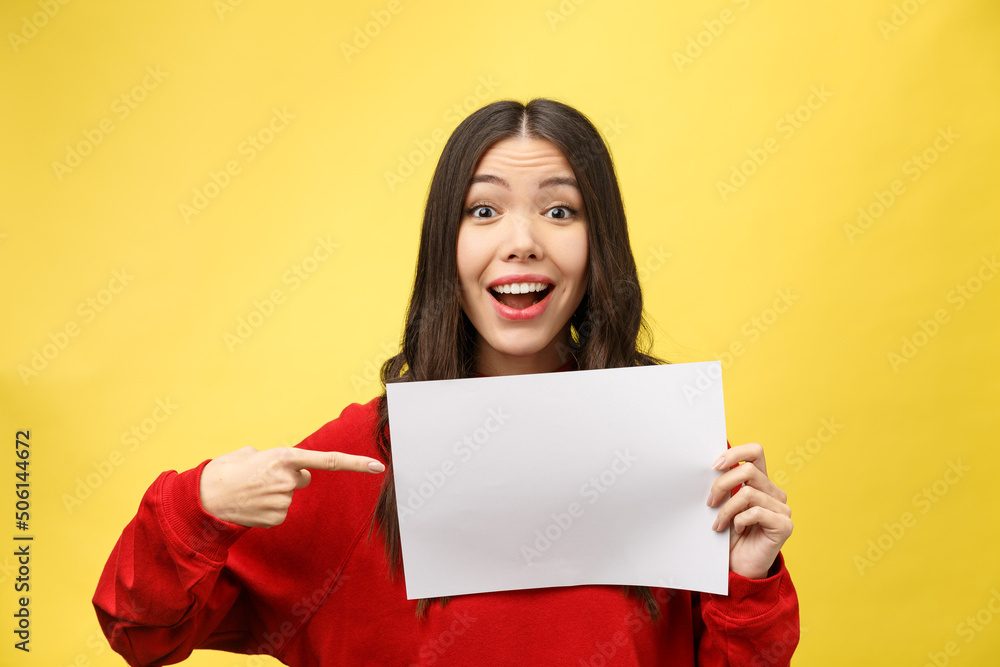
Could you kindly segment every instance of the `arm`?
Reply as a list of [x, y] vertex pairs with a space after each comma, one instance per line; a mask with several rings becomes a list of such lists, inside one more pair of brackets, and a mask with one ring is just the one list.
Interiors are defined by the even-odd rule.
[[262, 643], [255, 641], [252, 628], [262, 628], [262, 621], [255, 612], [248, 593], [225, 564], [231, 545], [252, 526], [275, 526], [284, 522], [295, 491], [308, 485], [311, 477], [309, 469], [382, 472], [384, 465], [368, 457], [284, 447], [261, 451], [246, 447], [216, 458], [186, 473], [164, 472], [146, 492], [138, 513], [118, 541], [100, 579], [94, 602], [101, 625], [111, 644], [132, 665], [164, 665], [185, 659], [195, 647], [246, 653], [261, 653]]
[[223, 568], [229, 548], [248, 528], [216, 519], [204, 510], [199, 499], [199, 484], [205, 463], [180, 475], [172, 471], [163, 473], [145, 493], [137, 514], [125, 529], [114, 548], [102, 574], [93, 601], [101, 626], [112, 647], [132, 665], [160, 665], [181, 661], [197, 646], [234, 650], [250, 641], [247, 623], [242, 623], [243, 631], [235, 630], [235, 623], [224, 623], [228, 614], [240, 615], [240, 610], [233, 608], [242, 588]]
[[730, 571], [728, 596], [705, 594], [700, 597], [701, 615], [705, 625], [699, 640], [699, 665], [748, 665], [752, 667], [788, 664], [799, 639], [798, 600], [780, 550], [792, 531], [791, 511], [787, 504], [787, 495], [768, 478], [763, 448], [755, 442], [730, 449], [713, 464], [717, 470], [727, 470], [714, 482], [708, 501], [709, 506], [722, 505], [712, 529], [730, 531]]
[[699, 639], [698, 665], [737, 665], [749, 667], [769, 667], [788, 664], [799, 640], [799, 611], [796, 593], [780, 553], [768, 577], [761, 579], [752, 579], [730, 572], [729, 595], [700, 594], [700, 611], [704, 624], [704, 629]]

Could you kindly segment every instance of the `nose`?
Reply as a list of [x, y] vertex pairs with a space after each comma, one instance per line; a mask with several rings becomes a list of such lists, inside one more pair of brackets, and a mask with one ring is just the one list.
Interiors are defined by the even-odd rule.
[[542, 247], [539, 241], [536, 224], [529, 215], [521, 214], [509, 215], [503, 226], [502, 237], [499, 255], [510, 261], [524, 261], [530, 259], [542, 259], [543, 255]]

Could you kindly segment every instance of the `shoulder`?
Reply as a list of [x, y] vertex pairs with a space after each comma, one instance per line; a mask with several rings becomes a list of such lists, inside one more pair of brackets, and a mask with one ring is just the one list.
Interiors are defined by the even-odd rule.
[[379, 417], [378, 412], [379, 396], [364, 404], [353, 403], [345, 407], [338, 417], [328, 422], [303, 440], [297, 447], [320, 451], [336, 451], [353, 454], [372, 456], [375, 448], [375, 428]]

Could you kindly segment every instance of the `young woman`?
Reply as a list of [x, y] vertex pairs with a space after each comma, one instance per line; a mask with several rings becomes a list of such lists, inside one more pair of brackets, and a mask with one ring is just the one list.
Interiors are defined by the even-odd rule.
[[[403, 579], [385, 394], [364, 405], [354, 404], [295, 448], [239, 449], [181, 473], [165, 472], [153, 483], [110, 556], [93, 601], [110, 644], [133, 665], [160, 665], [184, 660], [195, 647], [273, 655], [288, 665], [562, 665], [787, 665], [799, 637], [797, 598], [779, 550], [793, 530], [785, 494], [768, 479], [762, 447], [749, 443], [721, 452], [713, 467], [725, 471], [709, 489], [708, 505], [720, 507], [713, 530], [732, 529], [729, 596], [662, 589], [584, 586], [465, 595], [438, 601], [407, 601]], [[412, 381], [647, 365], [658, 361], [642, 351], [642, 300], [611, 156], [594, 126], [576, 109], [540, 98], [525, 105], [510, 100], [493, 103], [469, 116], [450, 137], [434, 174], [425, 211], [415, 279], [401, 352], [383, 366], [383, 382]]]

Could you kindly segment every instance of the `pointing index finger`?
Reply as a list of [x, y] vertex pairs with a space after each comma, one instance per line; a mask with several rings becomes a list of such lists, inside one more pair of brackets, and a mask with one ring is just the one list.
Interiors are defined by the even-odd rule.
[[334, 451], [328, 452], [294, 448], [291, 463], [298, 469], [306, 469], [332, 471], [348, 471], [372, 473], [379, 473], [385, 470], [384, 464], [370, 457], [352, 455]]

